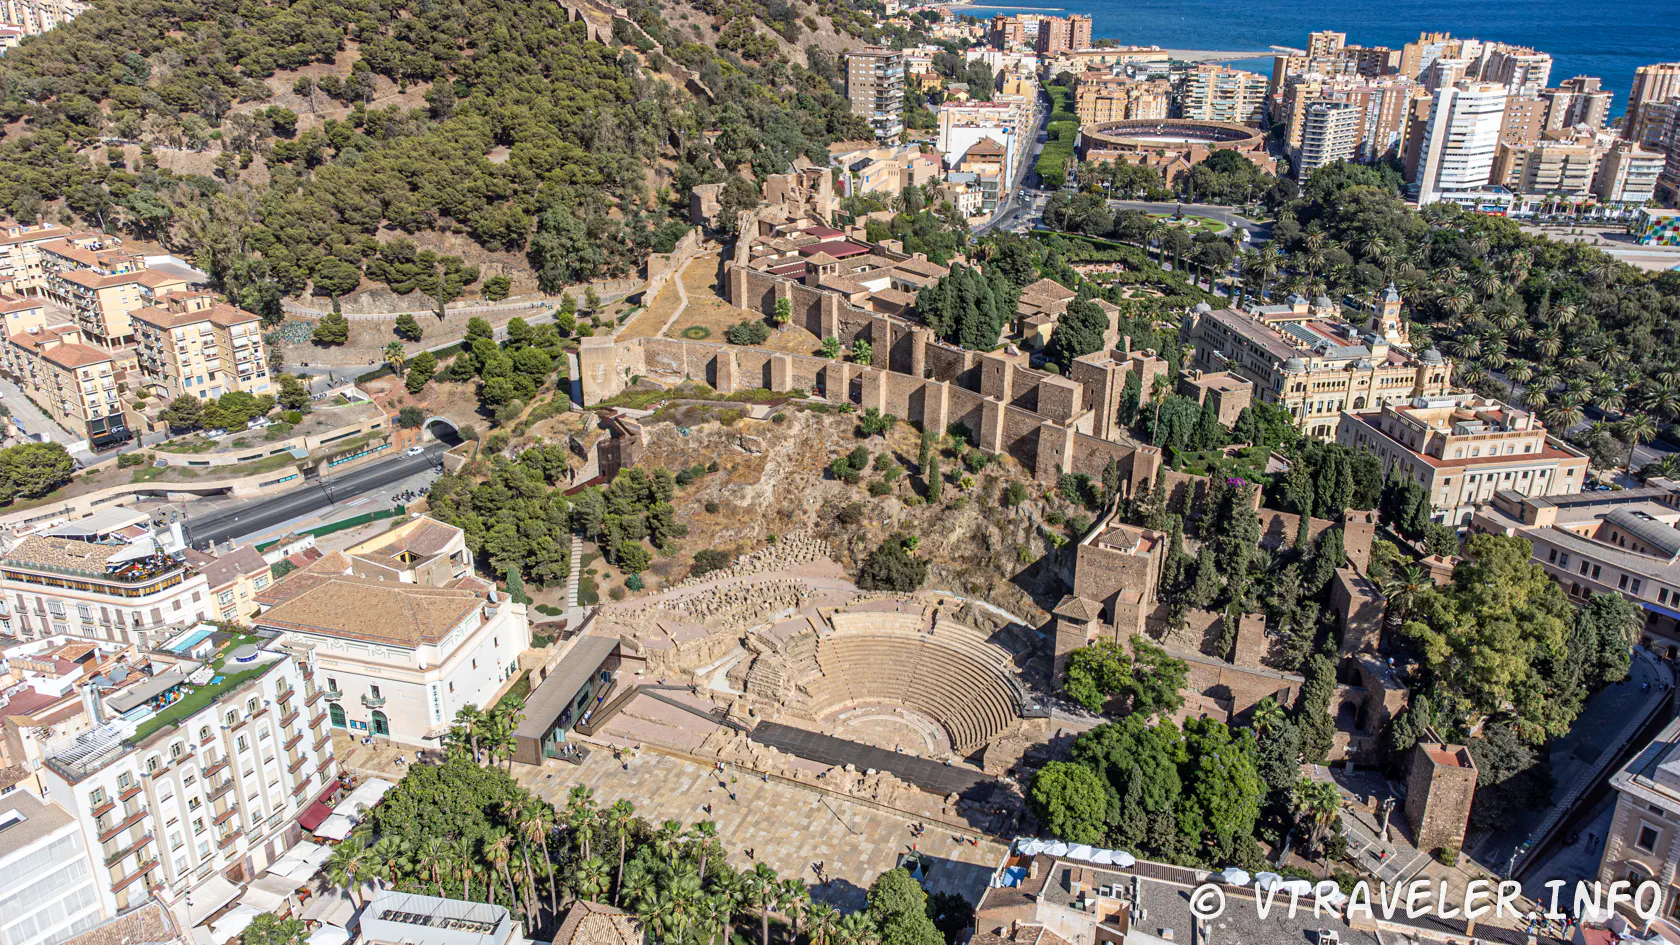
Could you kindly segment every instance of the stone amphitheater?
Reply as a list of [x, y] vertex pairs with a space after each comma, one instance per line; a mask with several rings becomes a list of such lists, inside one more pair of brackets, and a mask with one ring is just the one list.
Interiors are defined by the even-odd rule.
[[1017, 725], [1028, 698], [1012, 653], [977, 630], [948, 616], [946, 602], [893, 598], [863, 599], [841, 608], [808, 609], [745, 636], [747, 655], [726, 672], [730, 690], [741, 693], [754, 716], [832, 733], [843, 738], [935, 758], [967, 758]]

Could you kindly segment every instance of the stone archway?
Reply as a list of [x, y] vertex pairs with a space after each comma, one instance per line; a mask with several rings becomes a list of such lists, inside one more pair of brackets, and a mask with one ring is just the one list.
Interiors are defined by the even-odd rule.
[[447, 418], [435, 416], [426, 419], [421, 426], [422, 430], [429, 434], [435, 439], [451, 447], [459, 444], [464, 441], [455, 423]]

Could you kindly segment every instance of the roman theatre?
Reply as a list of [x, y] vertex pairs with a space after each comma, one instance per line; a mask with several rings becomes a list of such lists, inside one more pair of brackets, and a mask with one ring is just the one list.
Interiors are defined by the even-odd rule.
[[730, 567], [657, 594], [604, 606], [587, 633], [620, 639], [620, 664], [611, 685], [579, 719], [575, 730], [591, 742], [621, 751], [656, 750], [711, 764], [719, 762], [827, 788], [946, 822], [1000, 827], [1019, 814], [1019, 795], [1010, 774], [1030, 745], [1044, 741], [1049, 718], [1024, 680], [1029, 656], [1039, 641], [1036, 631], [992, 606], [937, 592], [897, 595], [860, 592], [831, 559], [825, 542], [790, 535]]

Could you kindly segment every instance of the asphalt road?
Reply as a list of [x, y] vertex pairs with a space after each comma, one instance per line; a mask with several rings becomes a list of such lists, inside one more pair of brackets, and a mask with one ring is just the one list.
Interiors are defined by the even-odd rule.
[[441, 462], [441, 454], [450, 447], [445, 444], [431, 444], [418, 456], [398, 455], [354, 470], [313, 482], [292, 491], [270, 498], [249, 500], [224, 506], [187, 519], [186, 527], [189, 540], [194, 547], [240, 539], [411, 476]]
[[1047, 127], [1051, 108], [1048, 99], [1041, 99], [1033, 145], [1021, 160], [1017, 168], [1015, 178], [1007, 190], [1004, 207], [987, 222], [974, 229], [975, 236], [980, 237], [1001, 227], [1007, 230], [1025, 215], [1035, 219], [1037, 212], [1033, 205], [1036, 199], [1024, 203], [1018, 199], [1017, 195], [1037, 186], [1036, 164], [1047, 138]]
[[1229, 206], [1201, 204], [1183, 204], [1167, 201], [1136, 201], [1110, 200], [1108, 205], [1117, 210], [1127, 209], [1151, 213], [1172, 213], [1176, 210], [1186, 215], [1216, 220], [1228, 226], [1240, 227], [1248, 231], [1253, 240], [1270, 240], [1271, 224], [1247, 218]]

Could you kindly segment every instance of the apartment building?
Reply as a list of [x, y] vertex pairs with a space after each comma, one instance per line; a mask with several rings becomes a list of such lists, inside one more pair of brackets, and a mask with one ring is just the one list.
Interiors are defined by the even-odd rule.
[[1266, 78], [1258, 74], [1215, 64], [1200, 64], [1185, 73], [1179, 85], [1179, 117], [1190, 120], [1219, 121], [1247, 124], [1260, 122], [1264, 108], [1268, 83]]
[[1543, 133], [1547, 130], [1551, 104], [1531, 90], [1523, 90], [1507, 96], [1499, 131], [1499, 143], [1516, 148], [1528, 148], [1539, 142]]
[[1501, 490], [1476, 510], [1470, 527], [1473, 531], [1522, 537], [1533, 545], [1533, 559], [1579, 604], [1595, 593], [1618, 593], [1640, 610], [1643, 623], [1641, 643], [1667, 659], [1680, 658], [1680, 490], [1680, 484], [1655, 477], [1639, 488], [1552, 496], [1525, 495], [1514, 490]]
[[15, 333], [9, 332], [0, 346], [0, 372], [12, 379], [30, 400], [50, 416], [58, 426], [100, 448], [133, 438], [132, 402], [140, 382], [137, 361], [131, 350], [96, 347], [84, 342], [81, 329], [73, 325], [31, 326]]
[[[46, 759], [38, 774], [47, 799], [69, 811], [96, 853], [96, 887], [107, 913], [120, 914], [152, 899], [175, 912], [184, 927], [198, 923], [237, 894], [237, 887], [259, 875], [300, 839], [297, 817], [338, 775], [322, 692], [315, 684], [314, 656], [305, 649], [268, 641], [258, 644], [230, 642], [223, 646], [224, 667], [219, 675], [195, 659], [152, 654], [117, 680], [104, 675], [90, 680], [80, 694], [97, 724]], [[182, 697], [210, 693], [210, 703]]]
[[1556, 88], [1543, 89], [1539, 95], [1548, 102], [1546, 125], [1547, 130], [1557, 130], [1584, 125], [1594, 130], [1601, 130], [1606, 127], [1614, 92], [1603, 89], [1601, 78], [1585, 76], [1576, 76], [1563, 82]]
[[988, 42], [994, 49], [1005, 50], [1012, 49], [1023, 44], [1026, 38], [1025, 25], [1021, 17], [1012, 15], [996, 14], [990, 22], [987, 35]]
[[1502, 85], [1511, 90], [1532, 90], [1537, 92], [1548, 87], [1553, 58], [1548, 54], [1526, 47], [1511, 46], [1504, 44], [1490, 44], [1485, 54], [1484, 64], [1478, 74], [1483, 81]]
[[236, 390], [260, 396], [271, 391], [268, 362], [258, 315], [217, 301], [211, 292], [177, 292], [156, 296], [158, 304], [139, 308], [131, 312], [138, 362], [145, 384], [168, 401], [186, 394], [211, 399]]
[[1168, 118], [1172, 99], [1172, 83], [1165, 79], [1136, 79], [1126, 75], [1101, 72], [1087, 72], [1078, 77], [1075, 87], [1075, 107], [1082, 125], [1125, 120], [1152, 120]]
[[1349, 73], [1332, 74], [1306, 73], [1287, 77], [1273, 108], [1273, 114], [1285, 124], [1285, 141], [1292, 155], [1299, 155], [1309, 111], [1314, 105], [1327, 104], [1334, 108], [1350, 108], [1358, 114], [1354, 122], [1357, 134], [1354, 151], [1347, 159], [1371, 162], [1397, 153], [1405, 130], [1411, 96], [1416, 87], [1412, 79], [1396, 76], [1369, 78]]
[[1585, 480], [1587, 460], [1583, 453], [1550, 436], [1537, 417], [1528, 411], [1472, 394], [1423, 395], [1373, 411], [1347, 410], [1335, 438], [1339, 444], [1378, 457], [1386, 472], [1392, 469], [1424, 486], [1431, 497], [1435, 521], [1453, 525], [1469, 525], [1476, 504], [1489, 501], [1500, 490], [1513, 490], [1523, 495], [1553, 496], [1579, 492]]
[[1067, 17], [1040, 17], [1034, 50], [1041, 56], [1052, 56], [1071, 51], [1091, 48], [1092, 39], [1092, 19], [1089, 15], [1072, 14]]
[[936, 150], [944, 154], [947, 168], [956, 168], [963, 160], [970, 149], [987, 139], [1003, 146], [1004, 180], [1012, 180], [1018, 161], [1026, 149], [1031, 147], [1031, 135], [1026, 133], [1033, 128], [1036, 115], [1032, 102], [1024, 98], [1000, 97], [992, 102], [945, 103], [939, 108]]
[[247, 624], [260, 610], [256, 597], [272, 583], [271, 566], [251, 544], [205, 552], [188, 548], [182, 556], [204, 578], [215, 607], [217, 619], [230, 623]]
[[70, 310], [87, 343], [108, 348], [128, 346], [134, 342], [131, 314], [159, 295], [187, 289], [191, 280], [183, 274], [150, 269], [142, 255], [122, 250], [118, 239], [102, 234], [96, 238], [68, 239], [39, 244], [46, 296]]
[[48, 319], [45, 307], [39, 298], [29, 298], [0, 294], [0, 342], [13, 336], [46, 326]]
[[1434, 91], [1430, 116], [1424, 126], [1413, 187], [1419, 206], [1442, 200], [1445, 193], [1480, 191], [1489, 183], [1497, 150], [1507, 94], [1504, 86], [1465, 81]]
[[939, 179], [940, 163], [937, 155], [924, 153], [916, 144], [855, 150], [831, 155], [830, 161], [835, 170], [835, 178], [844, 196], [879, 193], [889, 196], [897, 196], [910, 186], [922, 187]]
[[1603, 154], [1594, 184], [1594, 191], [1601, 204], [1628, 207], [1642, 206], [1654, 199], [1658, 180], [1665, 166], [1667, 156], [1660, 152], [1647, 150], [1632, 142], [1618, 141]]
[[43, 802], [27, 789], [17, 788], [0, 793], [0, 913], [0, 940], [12, 945], [52, 945], [87, 930], [111, 917], [99, 893], [97, 870], [88, 845], [73, 816], [58, 805]]
[[1323, 297], [1311, 303], [1295, 295], [1282, 305], [1254, 307], [1247, 312], [1213, 310], [1203, 302], [1185, 323], [1182, 336], [1192, 350], [1192, 368], [1208, 372], [1230, 372], [1254, 384], [1256, 398], [1285, 407], [1306, 435], [1334, 439], [1347, 410], [1364, 411], [1447, 393], [1451, 386], [1452, 365], [1433, 347], [1415, 354], [1408, 345], [1399, 293], [1392, 285], [1359, 326], [1342, 320], [1340, 307]]
[[39, 35], [72, 20], [88, 9], [90, 5], [86, 0], [0, 0], [0, 21], [20, 28], [24, 35]]
[[1304, 181], [1318, 168], [1340, 161], [1352, 161], [1358, 157], [1363, 128], [1362, 113], [1352, 105], [1345, 103], [1316, 102], [1307, 109], [1303, 124], [1301, 146], [1294, 151], [1292, 163], [1296, 179]]
[[531, 646], [526, 607], [498, 594], [494, 586], [475, 577], [462, 531], [423, 516], [342, 552], [333, 552], [287, 575], [256, 597], [263, 610], [253, 621], [258, 630], [315, 650], [327, 686], [331, 726], [415, 746], [436, 745], [463, 705], [490, 706], [518, 674], [519, 656]]
[[1649, 110], [1652, 105], [1667, 102], [1680, 95], [1680, 61], [1639, 66], [1636, 71], [1622, 128], [1622, 138], [1633, 141], [1645, 141], [1653, 121]]
[[903, 131], [902, 117], [905, 74], [905, 56], [900, 50], [882, 47], [870, 47], [847, 52], [847, 94], [853, 113], [868, 120], [880, 141], [895, 141]]
[[54, 534], [75, 529], [74, 524], [23, 538], [0, 558], [0, 591], [6, 606], [0, 613], [0, 632], [26, 640], [68, 634], [91, 639], [134, 644], [144, 649], [157, 644], [179, 628], [199, 621], [218, 619], [206, 579], [182, 558], [183, 543], [177, 530], [156, 535], [137, 528], [124, 530], [134, 538], [91, 541]]
[[75, 237], [73, 231], [60, 226], [42, 223], [28, 224], [9, 218], [0, 220], [0, 291], [16, 296], [33, 298], [43, 294], [45, 287], [45, 273], [42, 267], [39, 248], [41, 244]]

